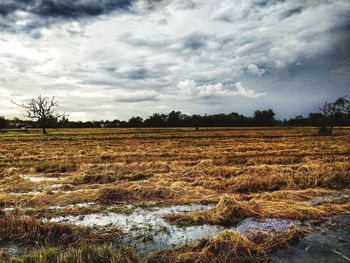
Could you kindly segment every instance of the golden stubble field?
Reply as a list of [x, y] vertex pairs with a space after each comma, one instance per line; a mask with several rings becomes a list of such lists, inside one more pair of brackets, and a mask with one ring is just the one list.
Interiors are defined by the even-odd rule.
[[[268, 262], [273, 252], [283, 248], [312, 233], [314, 225], [320, 225], [328, 220], [335, 216], [350, 215], [350, 203], [348, 194], [350, 182], [350, 128], [336, 128], [334, 136], [317, 136], [317, 128], [280, 128], [202, 129], [65, 129], [51, 130], [48, 136], [41, 136], [38, 130], [21, 131], [11, 130], [0, 133], [0, 252], [3, 262], [250, 262]], [[218, 231], [204, 236], [200, 234], [188, 239], [192, 242], [177, 242], [175, 249], [168, 245], [167, 241], [160, 246], [155, 236], [159, 235], [156, 223], [152, 224], [155, 229], [143, 230], [142, 235], [127, 234], [136, 230], [127, 226], [118, 225], [120, 218], [105, 224], [97, 223], [111, 215], [133, 215], [133, 211], [161, 211], [170, 207], [176, 208], [149, 218], [155, 222], [161, 221], [165, 230], [170, 225], [182, 230], [190, 227], [208, 225], [217, 226]], [[292, 222], [286, 229], [277, 231], [254, 230], [243, 233], [233, 228], [248, 219], [259, 221], [276, 218]], [[134, 241], [129, 239], [137, 239], [144, 244], [155, 244], [160, 248], [140, 253]], [[80, 224], [78, 220], [97, 214], [96, 222]], [[145, 224], [142, 220], [135, 223], [140, 225]], [[189, 207], [183, 211], [177, 207]], [[201, 209], [191, 209], [195, 206]]]

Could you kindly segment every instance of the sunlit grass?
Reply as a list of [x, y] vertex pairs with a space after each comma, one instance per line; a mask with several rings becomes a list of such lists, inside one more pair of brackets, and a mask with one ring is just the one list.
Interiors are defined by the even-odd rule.
[[[337, 128], [333, 136], [317, 136], [317, 128], [210, 128], [197, 130], [190, 128], [153, 129], [49, 129], [49, 136], [40, 135], [40, 130], [11, 130], [0, 133], [0, 209], [9, 208], [16, 210], [1, 214], [1, 241], [10, 242], [45, 244], [43, 250], [26, 255], [28, 261], [53, 255], [55, 262], [63, 262], [73, 254], [79, 259], [90, 249], [82, 248], [70, 252], [56, 246], [60, 242], [79, 245], [95, 243], [94, 238], [100, 242], [108, 240], [108, 235], [101, 238], [100, 233], [74, 226], [43, 222], [42, 218], [51, 218], [58, 215], [79, 215], [106, 211], [112, 206], [123, 204], [138, 206], [164, 206], [176, 204], [213, 204], [213, 209], [185, 214], [174, 214], [167, 216], [170, 222], [181, 224], [210, 224], [233, 225], [248, 217], [262, 218], [321, 219], [336, 214], [349, 214], [349, 199], [330, 200], [314, 205], [308, 203], [309, 199], [330, 194], [339, 194], [350, 190], [350, 128]], [[200, 243], [191, 244], [188, 248], [158, 254], [159, 258], [176, 262], [184, 262], [188, 256], [190, 260], [197, 257], [208, 262], [220, 262], [214, 260], [216, 254], [222, 261], [228, 256], [242, 255], [248, 258], [245, 252], [246, 239], [230, 233], [208, 240], [210, 249]], [[252, 254], [250, 260], [267, 259], [265, 249]], [[93, 202], [92, 206], [51, 209], [52, 206], [66, 206]], [[245, 245], [238, 245], [235, 254], [231, 254], [237, 240]], [[221, 242], [223, 237], [229, 239], [224, 247]], [[149, 262], [154, 262], [156, 256], [152, 256]], [[91, 248], [91, 253], [100, 253]], [[78, 233], [85, 238], [79, 240]], [[269, 242], [276, 242], [271, 237]], [[219, 250], [211, 249], [220, 246]]]

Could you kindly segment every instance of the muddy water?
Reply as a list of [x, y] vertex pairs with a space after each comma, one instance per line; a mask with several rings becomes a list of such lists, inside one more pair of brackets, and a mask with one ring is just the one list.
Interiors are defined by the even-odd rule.
[[319, 203], [325, 200], [330, 199], [336, 199], [349, 197], [349, 193], [345, 192], [341, 193], [339, 193], [328, 195], [326, 195], [314, 198], [314, 199], [309, 200], [309, 203], [314, 204], [314, 205]]
[[104, 226], [114, 224], [122, 229], [125, 233], [123, 241], [134, 249], [140, 256], [145, 256], [150, 252], [183, 244], [207, 237], [212, 236], [225, 229], [224, 227], [207, 225], [182, 227], [171, 225], [162, 218], [163, 215], [173, 213], [180, 213], [206, 209], [211, 206], [199, 205], [189, 205], [187, 206], [174, 206], [162, 208], [159, 207], [150, 209], [136, 208], [132, 213], [128, 214], [116, 213], [110, 212], [99, 214], [91, 214], [83, 216], [69, 216], [53, 218], [51, 221], [66, 221], [70, 223], [86, 226]]
[[[123, 242], [135, 250], [141, 257], [145, 257], [151, 252], [174, 247], [201, 239], [213, 236], [226, 229], [238, 230], [243, 234], [253, 229], [259, 229], [274, 232], [286, 231], [291, 224], [308, 224], [302, 221], [275, 218], [267, 219], [261, 219], [247, 218], [234, 227], [228, 228], [221, 226], [210, 225], [188, 226], [182, 226], [172, 225], [161, 217], [164, 215], [174, 213], [181, 213], [208, 209], [213, 206], [207, 205], [183, 205], [166, 207], [142, 208], [135, 208], [128, 204], [124, 209], [132, 212], [127, 214], [114, 212], [116, 207], [111, 207], [111, 209], [101, 213], [76, 216], [65, 216], [53, 218], [49, 221], [62, 222], [66, 222], [86, 226], [107, 226], [113, 224], [121, 228], [124, 232]], [[274, 263], [315, 262], [350, 262], [348, 261], [340, 261], [345, 259], [342, 254], [350, 256], [350, 248], [349, 243], [345, 243], [338, 246], [333, 245], [336, 241], [336, 234], [325, 228], [321, 227], [319, 231], [302, 241], [297, 248], [280, 251], [274, 258]], [[323, 196], [309, 200], [310, 203], [317, 204], [326, 199], [331, 199], [347, 197], [348, 193]], [[334, 261], [307, 261], [305, 257], [311, 256], [302, 251], [311, 251], [313, 257], [321, 259], [330, 257]], [[11, 254], [17, 254], [16, 246], [10, 245], [5, 247], [0, 245], [0, 250], [4, 249]], [[58, 209], [74, 207], [75, 205], [70, 205], [65, 207], [57, 206], [52, 206], [51, 209]], [[94, 202], [76, 205], [81, 207], [96, 205]], [[342, 233], [346, 232], [349, 237], [350, 235], [349, 225]], [[328, 230], [329, 237], [325, 238], [322, 233]], [[328, 252], [323, 253], [325, 245]], [[122, 207], [118, 207], [122, 212]]]
[[23, 178], [31, 182], [43, 182], [54, 181], [58, 181], [62, 180], [60, 178], [52, 177], [44, 177], [28, 176], [23, 176]]
[[[53, 218], [52, 221], [64, 221], [85, 226], [105, 226], [111, 224], [121, 227], [125, 233], [124, 242], [133, 248], [139, 255], [144, 256], [153, 251], [169, 248], [195, 241], [204, 238], [210, 237], [226, 229], [230, 229], [237, 230], [244, 234], [253, 229], [259, 229], [267, 231], [276, 232], [286, 231], [291, 224], [306, 224], [296, 220], [282, 219], [278, 218], [266, 219], [261, 219], [247, 218], [240, 222], [237, 226], [228, 228], [227, 227], [212, 225], [182, 226], [172, 225], [161, 217], [166, 214], [181, 213], [202, 210], [213, 207], [209, 205], [181, 205], [183, 206], [157, 207], [151, 209], [137, 208], [130, 214], [108, 212], [99, 214], [91, 214], [83, 216], [69, 216]], [[326, 199], [333, 199], [347, 197], [349, 193], [339, 193], [341, 194], [328, 195], [309, 200], [310, 203], [317, 204]]]
[[60, 205], [50, 206], [47, 208], [52, 209], [61, 209], [78, 208], [87, 207], [97, 204], [94, 202], [87, 202], [85, 203], [78, 203], [69, 205], [61, 206]]
[[301, 221], [297, 220], [283, 219], [279, 218], [265, 219], [260, 219], [249, 218], [245, 219], [234, 228], [235, 229], [239, 231], [243, 234], [247, 233], [248, 232], [253, 229], [257, 229], [267, 231], [276, 232], [280, 232], [287, 231], [290, 226], [294, 224], [298, 225], [303, 223]]
[[271, 263], [323, 263], [343, 263], [350, 262], [350, 216], [343, 216], [336, 219], [334, 223], [338, 227], [330, 229], [324, 227], [320, 227], [319, 231], [317, 231], [303, 239], [301, 242], [294, 247], [279, 251], [273, 255]]
[[53, 218], [51, 221], [64, 221], [85, 226], [105, 226], [110, 224], [114, 224], [122, 228], [125, 233], [124, 242], [130, 246], [141, 256], [145, 256], [151, 252], [167, 248], [178, 246], [204, 238], [213, 236], [218, 233], [226, 229], [236, 229], [244, 233], [252, 229], [260, 229], [274, 231], [284, 231], [292, 224], [297, 224], [301, 222], [297, 221], [280, 219], [272, 219], [258, 220], [250, 218], [243, 220], [240, 224], [235, 227], [230, 228], [226, 228], [222, 226], [208, 225], [190, 226], [180, 226], [172, 225], [162, 218], [163, 215], [173, 213], [180, 213], [207, 209], [211, 207], [207, 205], [185, 205], [183, 206], [160, 207], [151, 209], [136, 208], [132, 213], [128, 214], [115, 213], [93, 214], [82, 216], [69, 216]]
[[23, 250], [23, 248], [16, 244], [10, 243], [8, 243], [4, 244], [0, 243], [0, 251], [10, 255], [13, 256], [17, 256], [22, 254]]

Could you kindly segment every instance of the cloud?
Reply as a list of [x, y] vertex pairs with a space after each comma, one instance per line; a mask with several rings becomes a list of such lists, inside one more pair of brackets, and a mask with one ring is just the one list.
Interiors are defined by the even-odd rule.
[[183, 39], [182, 44], [182, 48], [185, 49], [197, 50], [201, 48], [206, 46], [208, 40], [208, 36], [207, 35], [196, 32], [191, 32], [190, 34], [186, 35]]
[[263, 75], [265, 72], [265, 70], [261, 68], [260, 68], [254, 64], [251, 64], [247, 66], [247, 70], [251, 73], [259, 76]]
[[72, 18], [86, 16], [95, 16], [111, 12], [115, 10], [122, 9], [127, 9], [132, 4], [133, 0], [102, 0], [98, 1], [92, 0], [77, 0], [73, 1], [67, 0], [5, 0], [0, 3], [0, 14], [6, 16], [14, 13], [20, 11], [45, 17], [67, 17]]
[[144, 79], [148, 78], [150, 73], [149, 72], [147, 69], [143, 68], [137, 68], [139, 69], [132, 70], [127, 73], [127, 77], [130, 79]]
[[332, 75], [341, 80], [346, 80], [350, 81], [350, 73], [349, 75], [350, 69], [350, 65], [347, 65], [347, 66], [336, 68], [330, 72]]
[[303, 10], [303, 8], [301, 7], [296, 7], [289, 9], [282, 13], [281, 18], [284, 19], [290, 17], [294, 15], [300, 14]]
[[[103, 15], [107, 15], [116, 11], [125, 12], [132, 12], [133, 5], [141, 1], [135, 0], [61, 0], [2, 0], [0, 3], [0, 29], [6, 30], [12, 32], [23, 32], [29, 34], [33, 34], [33, 38], [38, 38], [41, 36], [38, 30], [45, 28], [54, 23], [59, 23], [63, 21], [72, 21], [80, 19], [97, 17]], [[136, 10], [141, 11], [152, 9], [158, 5], [162, 0], [143, 0], [143, 10]], [[74, 34], [76, 30], [72, 28]]]
[[233, 19], [232, 15], [233, 11], [233, 7], [230, 5], [227, 6], [223, 5], [222, 7], [217, 10], [216, 9], [212, 15], [211, 14], [211, 19], [214, 20], [230, 23], [231, 23]]
[[244, 85], [240, 82], [238, 82], [234, 85], [236, 86], [236, 91], [235, 93], [240, 96], [244, 97], [253, 98], [258, 98], [266, 95], [266, 92], [259, 93], [255, 92], [255, 91], [243, 86]]
[[179, 82], [177, 86], [181, 95], [188, 96], [196, 98], [209, 98], [218, 97], [235, 96], [239, 96], [251, 98], [258, 98], [262, 96], [266, 95], [266, 93], [258, 93], [248, 88], [243, 86], [242, 82], [238, 82], [234, 84], [224, 84], [220, 82], [214, 83], [216, 84], [199, 85], [193, 80], [187, 79]]
[[[258, 108], [285, 108], [285, 118], [299, 109], [301, 115], [310, 103], [318, 110], [314, 97], [331, 99], [346, 94], [350, 83], [346, 74], [349, 66], [349, 54], [350, 17], [349, 0], [320, 1], [270, 0], [222, 1], [178, 0], [0, 0], [0, 101], [7, 113], [18, 114], [18, 109], [11, 109], [10, 99], [30, 98], [40, 94], [51, 94], [64, 98], [64, 110], [86, 118], [128, 118], [132, 115], [141, 115], [145, 117], [155, 111], [181, 110], [195, 113], [235, 111], [247, 114]], [[92, 97], [83, 105], [98, 104], [89, 111], [88, 106], [68, 107], [80, 98], [86, 99], [88, 93]], [[142, 107], [135, 107], [135, 103], [125, 102], [141, 102]], [[243, 97], [260, 99], [243, 100]]]
[[118, 95], [114, 100], [114, 101], [119, 102], [135, 102], [152, 101], [156, 101], [158, 98], [158, 93], [154, 91], [140, 90], [142, 91], [130, 92], [125, 92]]

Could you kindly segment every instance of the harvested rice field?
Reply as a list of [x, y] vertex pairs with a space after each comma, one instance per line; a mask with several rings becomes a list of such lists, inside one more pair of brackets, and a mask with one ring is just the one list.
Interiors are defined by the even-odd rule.
[[350, 129], [338, 127], [332, 136], [318, 136], [316, 128], [202, 128], [198, 130], [189, 128], [137, 129], [50, 129], [48, 135], [41, 135], [39, 130], [9, 130], [0, 132], [0, 262], [128, 262], [132, 263], [183, 262], [227, 263], [240, 262], [350, 262]]

